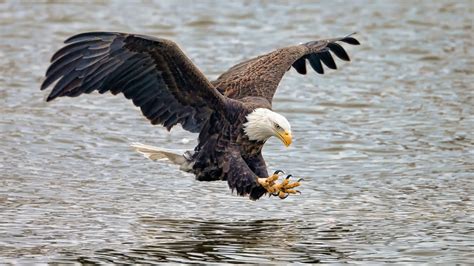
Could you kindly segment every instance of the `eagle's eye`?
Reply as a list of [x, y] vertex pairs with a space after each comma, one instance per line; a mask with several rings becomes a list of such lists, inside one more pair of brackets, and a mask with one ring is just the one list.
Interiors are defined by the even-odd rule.
[[275, 123], [274, 122], [274, 127], [278, 130], [282, 130], [281, 126]]

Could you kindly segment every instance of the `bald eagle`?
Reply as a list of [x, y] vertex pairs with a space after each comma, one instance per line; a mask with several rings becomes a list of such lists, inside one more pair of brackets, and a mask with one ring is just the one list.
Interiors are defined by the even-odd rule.
[[213, 81], [209, 81], [175, 43], [169, 40], [142, 35], [113, 32], [87, 32], [70, 37], [65, 41], [66, 45], [54, 54], [41, 87], [41, 91], [55, 84], [46, 101], [63, 96], [75, 97], [85, 93], [96, 91], [102, 94], [109, 91], [114, 95], [121, 93], [134, 104], [153, 125], [160, 124], [169, 130], [178, 123], [187, 131], [198, 134], [198, 143], [194, 150], [179, 154], [152, 146], [134, 144], [135, 149], [151, 159], [166, 158], [179, 165], [182, 170], [193, 173], [199, 181], [226, 180], [231, 190], [255, 200], [267, 193], [282, 198], [298, 192], [295, 188], [300, 185], [300, 180], [293, 182], [288, 177], [279, 182], [281, 171], [277, 170], [270, 177], [262, 154], [263, 144], [274, 135], [287, 146], [293, 142], [290, 124], [286, 118], [272, 110], [272, 99], [282, 77], [292, 66], [300, 74], [307, 74], [306, 60], [319, 75], [324, 73], [323, 64], [332, 69], [337, 69], [332, 54], [345, 61], [351, 61], [340, 42], [355, 45], [361, 44], [351, 35], [340, 38], [314, 41], [287, 47], [244, 61], [232, 67]]

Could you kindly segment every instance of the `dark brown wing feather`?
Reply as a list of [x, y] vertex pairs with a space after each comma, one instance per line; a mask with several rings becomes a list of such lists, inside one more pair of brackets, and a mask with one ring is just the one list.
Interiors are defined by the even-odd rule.
[[67, 45], [55, 53], [51, 60], [52, 62], [46, 73], [46, 78], [41, 87], [42, 91], [57, 81], [48, 97], [47, 102], [62, 96], [74, 97], [84, 93], [90, 93], [96, 90], [101, 94], [109, 91], [113, 94], [123, 93], [125, 97], [132, 100], [135, 105], [141, 108], [143, 114], [154, 124], [163, 124], [168, 130], [179, 122], [187, 131], [198, 132], [213, 112], [225, 112], [225, 99], [185, 55], [176, 44], [168, 40], [139, 35], [108, 32], [90, 32], [74, 36], [65, 41]]
[[344, 42], [353, 45], [360, 45], [359, 41], [350, 35], [345, 37], [315, 41], [276, 50], [268, 54], [256, 57], [238, 64], [232, 67], [211, 83], [217, 87], [221, 93], [230, 98], [239, 99], [249, 96], [265, 97], [271, 103], [274, 94], [282, 78], [286, 71], [293, 67], [301, 74], [306, 74], [306, 60], [310, 62], [311, 67], [319, 74], [324, 74], [324, 69], [322, 63], [332, 69], [338, 68], [333, 58], [331, 52], [343, 61], [351, 61], [344, 48], [336, 42]]
[[[225, 163], [223, 167], [223, 171], [227, 173], [227, 180], [228, 184], [232, 191], [236, 191], [238, 195], [244, 196], [249, 195], [250, 199], [256, 200], [266, 193], [265, 189], [257, 183], [258, 177], [254, 171], [252, 171], [247, 163], [241, 156], [239, 147], [229, 147], [229, 150], [225, 153], [226, 158]], [[266, 174], [266, 169], [264, 169], [264, 170]]]

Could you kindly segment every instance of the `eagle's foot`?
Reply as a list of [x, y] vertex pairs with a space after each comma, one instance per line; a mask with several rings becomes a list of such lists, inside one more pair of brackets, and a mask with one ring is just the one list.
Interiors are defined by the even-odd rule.
[[300, 186], [300, 182], [303, 179], [300, 179], [295, 182], [290, 182], [291, 175], [289, 175], [280, 183], [275, 183], [276, 179], [277, 181], [280, 173], [284, 172], [280, 170], [276, 170], [273, 175], [267, 178], [258, 178], [258, 183], [268, 191], [271, 195], [280, 197], [280, 199], [284, 199], [291, 194], [297, 194], [297, 193], [301, 194], [302, 193], [294, 188]]
[[288, 175], [281, 183], [277, 184], [274, 185], [274, 189], [275, 188], [277, 192], [276, 193], [272, 193], [273, 196], [277, 196], [281, 199], [285, 199], [287, 197], [291, 194], [301, 194], [300, 190], [296, 190], [293, 188], [300, 186], [303, 179], [299, 179], [295, 182], [290, 182], [290, 177], [292, 177], [292, 175]]
[[279, 170], [278, 170], [274, 172], [274, 174], [266, 178], [258, 178], [257, 181], [259, 184], [267, 190], [267, 192], [271, 193], [271, 194], [279, 192], [277, 191], [275, 187], [276, 184], [275, 181], [278, 180], [279, 176], [280, 173], [284, 173], [283, 171]]

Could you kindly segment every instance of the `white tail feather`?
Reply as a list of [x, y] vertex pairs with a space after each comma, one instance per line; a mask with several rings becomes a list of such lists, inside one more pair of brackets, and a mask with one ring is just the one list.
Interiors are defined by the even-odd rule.
[[187, 162], [185, 158], [182, 154], [176, 153], [179, 151], [177, 150], [173, 150], [156, 147], [139, 143], [131, 143], [131, 147], [132, 147], [138, 152], [145, 156], [147, 158], [154, 161], [166, 159], [177, 165], [182, 165]]
[[154, 161], [161, 160], [168, 160], [173, 163], [180, 166], [180, 170], [188, 172], [193, 172], [193, 163], [190, 156], [186, 156], [190, 153], [184, 150], [180, 150], [174, 149], [175, 150], [161, 148], [149, 145], [138, 143], [131, 143], [131, 145], [135, 150], [143, 155], [147, 158]]

